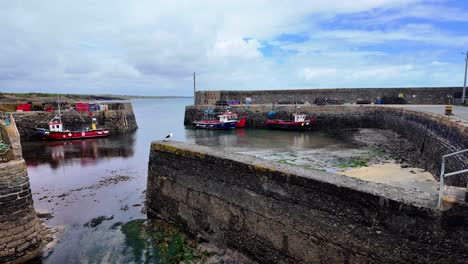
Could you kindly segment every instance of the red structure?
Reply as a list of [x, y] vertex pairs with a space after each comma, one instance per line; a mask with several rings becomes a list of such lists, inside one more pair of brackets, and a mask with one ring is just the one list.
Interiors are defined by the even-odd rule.
[[21, 104], [16, 106], [16, 111], [20, 111], [27, 112], [31, 111], [31, 105], [26, 103], [27, 104]]
[[76, 103], [76, 111], [81, 112], [89, 112], [89, 104], [87, 103], [83, 103], [80, 102]]

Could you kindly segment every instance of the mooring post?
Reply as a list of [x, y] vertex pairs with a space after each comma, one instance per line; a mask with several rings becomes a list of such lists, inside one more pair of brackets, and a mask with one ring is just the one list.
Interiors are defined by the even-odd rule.
[[465, 60], [465, 68], [464, 83], [462, 95], [462, 102], [463, 106], [465, 104], [466, 88], [467, 75], [468, 65], [468, 51], [465, 53], [464, 54], [466, 55]]

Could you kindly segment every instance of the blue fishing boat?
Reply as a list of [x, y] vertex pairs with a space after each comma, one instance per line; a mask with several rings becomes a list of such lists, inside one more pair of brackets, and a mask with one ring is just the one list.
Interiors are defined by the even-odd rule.
[[233, 118], [233, 115], [229, 113], [223, 113], [219, 115], [218, 114], [218, 119], [209, 119], [206, 117], [203, 119], [199, 121], [194, 121], [193, 124], [195, 128], [206, 129], [220, 129], [224, 130], [233, 129], [235, 128], [237, 123], [238, 123], [238, 120]]

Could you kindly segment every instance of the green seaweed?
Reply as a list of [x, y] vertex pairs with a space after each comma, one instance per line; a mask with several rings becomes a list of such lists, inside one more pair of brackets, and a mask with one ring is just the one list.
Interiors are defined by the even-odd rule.
[[336, 166], [340, 168], [350, 168], [367, 167], [370, 159], [370, 157], [364, 156], [362, 157], [346, 159], [341, 159], [337, 162]]
[[184, 234], [174, 227], [156, 221], [134, 220], [122, 225], [121, 230], [125, 237], [125, 243], [132, 252], [133, 256], [133, 261], [137, 263], [162, 263], [166, 264], [173, 263], [191, 263], [198, 262], [208, 257], [211, 253], [194, 249], [194, 248]]

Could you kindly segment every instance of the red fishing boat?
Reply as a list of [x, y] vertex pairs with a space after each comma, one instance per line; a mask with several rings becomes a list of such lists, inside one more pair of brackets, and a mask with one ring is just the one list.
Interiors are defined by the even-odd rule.
[[246, 122], [246, 117], [240, 117], [237, 122], [236, 124], [236, 128], [245, 128]]
[[267, 120], [265, 124], [268, 128], [273, 129], [294, 130], [310, 130], [313, 123], [315, 123], [315, 119], [306, 119], [306, 115], [304, 114], [296, 113], [294, 114], [293, 115], [293, 120]]
[[61, 120], [60, 115], [53, 118], [49, 123], [49, 129], [40, 128], [36, 128], [37, 134], [41, 139], [46, 140], [64, 140], [83, 139], [90, 138], [105, 137], [109, 136], [109, 129], [96, 129], [97, 122], [96, 118], [92, 118], [91, 129], [77, 130], [73, 131], [69, 130], [64, 130], [62, 121]]

